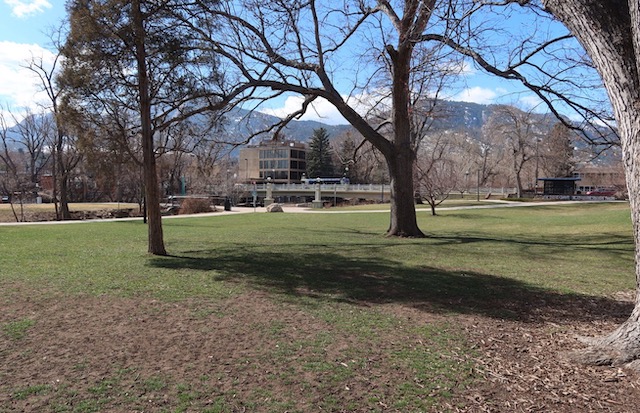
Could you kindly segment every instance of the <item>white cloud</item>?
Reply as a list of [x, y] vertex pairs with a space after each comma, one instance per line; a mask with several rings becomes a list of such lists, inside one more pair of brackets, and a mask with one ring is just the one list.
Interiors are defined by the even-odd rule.
[[24, 67], [33, 59], [39, 60], [42, 59], [43, 67], [48, 68], [53, 62], [54, 54], [38, 45], [32, 44], [20, 44], [6, 41], [0, 43], [0, 104], [16, 109], [21, 108], [36, 108], [38, 103], [46, 102], [46, 95], [41, 90], [41, 84], [38, 84], [39, 80], [34, 73]]
[[546, 105], [537, 95], [528, 94], [519, 98], [519, 103], [527, 110], [534, 110], [546, 112], [548, 109]]
[[478, 72], [471, 62], [467, 61], [463, 61], [461, 65], [460, 74], [463, 75], [474, 75]]
[[34, 14], [44, 12], [45, 9], [51, 9], [53, 6], [49, 1], [45, 0], [33, 0], [29, 1], [19, 0], [4, 0], [4, 3], [10, 7], [14, 16], [21, 18], [27, 17]]
[[[391, 106], [390, 95], [389, 90], [372, 90], [362, 94], [347, 96], [341, 96], [347, 104], [362, 116], [367, 117], [367, 113], [389, 110]], [[343, 117], [335, 107], [325, 99], [317, 98], [309, 107], [304, 115], [299, 120], [309, 120], [316, 121], [331, 125], [348, 124], [347, 120]], [[281, 106], [272, 108], [259, 108], [260, 112], [283, 118], [300, 109], [304, 101], [303, 97], [295, 95], [290, 95], [284, 101]]]
[[474, 103], [485, 104], [490, 104], [494, 102], [499, 96], [499, 92], [495, 90], [480, 87], [476, 86], [464, 90], [451, 98], [451, 100], [456, 101], [470, 102]]
[[[347, 122], [333, 105], [324, 99], [317, 98], [310, 106], [304, 116], [301, 117], [300, 120], [312, 120], [332, 125], [341, 124], [346, 124]], [[281, 107], [275, 108], [261, 108], [260, 111], [264, 113], [278, 117], [283, 118], [300, 109], [304, 100], [303, 97], [297, 96], [288, 96]]]
[[465, 60], [462, 61], [458, 61], [450, 62], [449, 64], [442, 67], [442, 72], [458, 75], [465, 76], [473, 76], [478, 72], [471, 62]]

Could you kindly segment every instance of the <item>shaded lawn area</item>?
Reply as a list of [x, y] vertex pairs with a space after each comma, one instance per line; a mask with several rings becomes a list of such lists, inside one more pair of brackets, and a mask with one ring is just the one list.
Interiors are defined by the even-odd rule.
[[[310, 299], [329, 304], [333, 302], [369, 307], [393, 303], [412, 307], [433, 313], [461, 313], [524, 321], [540, 321], [553, 315], [554, 321], [582, 321], [629, 312], [629, 305], [603, 297], [551, 290], [514, 279], [460, 269], [450, 270], [427, 266], [407, 266], [397, 261], [385, 259], [377, 248], [369, 249], [366, 245], [350, 246], [358, 252], [345, 252], [345, 246], [339, 247], [344, 254], [325, 252], [310, 253], [303, 251], [296, 253], [264, 252], [262, 246], [245, 244], [222, 247], [213, 250], [185, 251], [185, 255], [150, 259], [150, 265], [165, 269], [202, 271], [220, 273], [216, 280], [243, 284], [284, 295], [287, 300], [296, 299], [308, 303]], [[592, 307], [588, 314], [574, 310], [576, 304], [581, 307]], [[293, 249], [291, 245], [281, 245], [284, 250]], [[367, 253], [367, 249], [369, 256], [355, 257]]]
[[558, 354], [576, 344], [573, 334], [602, 333], [624, 320], [632, 305], [611, 295], [633, 288], [633, 245], [627, 207], [623, 204], [589, 205], [442, 212], [437, 217], [420, 214], [420, 225], [430, 236], [425, 239], [384, 238], [388, 214], [256, 214], [164, 220], [169, 257], [147, 257], [145, 228], [140, 222], [130, 222], [0, 228], [1, 327], [0, 411], [300, 411], [525, 411], [546, 406], [543, 411], [627, 411], [625, 407], [640, 400], [636, 377], [609, 370], [575, 367]]

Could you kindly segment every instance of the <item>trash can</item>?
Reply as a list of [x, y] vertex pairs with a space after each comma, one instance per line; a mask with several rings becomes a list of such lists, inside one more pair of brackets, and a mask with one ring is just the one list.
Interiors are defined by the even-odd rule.
[[229, 198], [225, 198], [224, 205], [224, 211], [231, 211], [231, 203]]

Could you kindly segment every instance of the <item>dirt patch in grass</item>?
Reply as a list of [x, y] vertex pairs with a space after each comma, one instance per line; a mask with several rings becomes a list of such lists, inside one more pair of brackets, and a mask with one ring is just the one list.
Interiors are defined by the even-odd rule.
[[283, 299], [282, 295], [252, 290], [224, 301], [194, 300], [176, 303], [134, 298], [58, 296], [42, 292], [37, 296], [18, 285], [4, 286], [0, 326], [20, 327], [20, 335], [0, 334], [0, 412], [135, 412], [187, 411], [192, 412], [418, 412], [633, 412], [640, 403], [640, 378], [631, 372], [615, 368], [576, 366], [563, 357], [566, 351], [580, 347], [575, 335], [602, 334], [625, 319], [620, 303], [612, 300], [611, 310], [590, 307], [585, 301], [564, 302], [565, 310], [584, 313], [580, 320], [563, 321], [546, 307], [541, 312], [523, 311], [524, 317], [507, 320], [480, 315], [437, 314], [406, 303], [371, 305], [316, 303], [309, 299]]
[[[111, 208], [106, 204], [84, 204], [71, 204], [70, 213], [72, 220], [108, 219], [113, 218], [135, 217], [142, 216], [139, 208], [130, 204], [124, 204], [120, 207], [116, 207], [115, 202]], [[27, 204], [22, 211], [19, 205], [14, 205], [15, 210], [19, 221], [24, 222], [33, 222], [56, 221], [56, 216], [55, 209], [53, 204]], [[0, 204], [0, 222], [16, 222], [16, 218], [9, 204]]]

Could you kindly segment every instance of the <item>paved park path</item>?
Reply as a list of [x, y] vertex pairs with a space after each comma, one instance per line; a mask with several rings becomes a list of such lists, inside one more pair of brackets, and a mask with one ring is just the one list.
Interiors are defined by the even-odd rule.
[[[554, 201], [532, 202], [514, 202], [499, 200], [492, 201], [484, 200], [482, 205], [452, 206], [454, 207], [437, 207], [435, 211], [500, 208], [525, 207], [573, 204], [581, 203], [624, 202], [627, 201]], [[306, 207], [300, 207], [283, 205], [283, 209], [285, 213], [337, 214], [356, 213], [390, 213], [389, 209], [363, 210], [346, 210], [339, 208], [330, 208], [314, 209]], [[85, 220], [51, 221], [27, 222], [1, 222], [0, 226], [31, 225], [46, 225], [69, 224], [142, 220], [142, 217], [131, 217], [127, 218], [116, 218]], [[230, 211], [225, 211], [221, 210], [216, 212], [185, 215], [171, 215], [163, 216], [163, 219], [177, 219], [189, 217], [228, 216], [229, 215], [255, 213], [263, 213], [267, 211], [265, 207], [235, 207]], [[429, 208], [417, 209], [418, 212], [431, 213]]]

